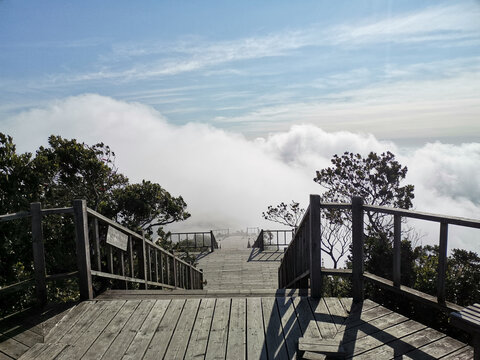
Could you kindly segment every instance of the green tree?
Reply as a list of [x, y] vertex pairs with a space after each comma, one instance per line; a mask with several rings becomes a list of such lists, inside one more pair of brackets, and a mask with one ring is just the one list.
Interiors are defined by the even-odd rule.
[[[403, 166], [395, 159], [395, 155], [390, 152], [383, 153], [379, 155], [373, 152], [369, 153], [365, 158], [358, 154], [346, 152], [342, 156], [334, 155], [331, 161], [333, 166], [317, 171], [314, 180], [327, 190], [322, 195], [322, 202], [350, 202], [353, 196], [359, 196], [363, 198], [365, 203], [370, 205], [389, 206], [407, 209], [411, 208], [414, 195], [414, 185], [401, 185], [408, 171], [407, 167]], [[365, 236], [366, 256], [365, 269], [378, 275], [388, 277], [391, 273], [391, 264], [389, 255], [392, 251], [391, 239], [393, 238], [393, 220], [391, 216], [380, 214], [366, 210]], [[351, 228], [351, 215], [348, 211], [331, 210], [325, 212], [325, 217], [331, 223]], [[408, 241], [405, 245], [408, 254], [413, 253]], [[404, 269], [412, 269], [412, 263]], [[408, 233], [404, 233], [404, 237], [408, 237]]]

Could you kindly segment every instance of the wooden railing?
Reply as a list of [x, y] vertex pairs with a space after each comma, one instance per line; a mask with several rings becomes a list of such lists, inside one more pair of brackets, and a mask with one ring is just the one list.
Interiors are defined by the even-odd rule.
[[[40, 203], [31, 204], [30, 212], [23, 212], [0, 216], [0, 221], [7, 221], [31, 216], [34, 269], [34, 278], [6, 286], [0, 289], [0, 294], [14, 291], [35, 284], [37, 301], [41, 306], [47, 302], [47, 293], [46, 280], [56, 280], [77, 275], [79, 280], [80, 298], [85, 299], [92, 299], [94, 295], [92, 280], [93, 276], [117, 281], [125, 288], [130, 284], [139, 284], [146, 289], [150, 286], [165, 288], [203, 289], [203, 272], [145, 238], [144, 234], [139, 234], [113, 221], [91, 209], [87, 208], [85, 200], [74, 200], [72, 207], [53, 209], [41, 209]], [[46, 275], [44, 243], [42, 225], [42, 217], [50, 214], [73, 214], [75, 226], [77, 270], [70, 273]], [[116, 235], [108, 238], [116, 241], [107, 242], [108, 233], [116, 231]], [[119, 244], [124, 240], [124, 244]]]
[[262, 229], [256, 239], [252, 247], [257, 248], [264, 252], [265, 246], [276, 246], [278, 251], [281, 247], [286, 247], [290, 243], [293, 238], [295, 231], [294, 229], [290, 230], [269, 230], [271, 229], [266, 230]]
[[175, 244], [182, 245], [180, 246], [189, 250], [198, 250], [203, 251], [209, 248], [211, 252], [219, 248], [218, 243], [212, 230], [211, 231], [199, 232], [184, 232], [170, 233], [168, 238]]
[[[454, 225], [480, 229], [480, 220], [469, 219], [437, 215], [421, 212], [370, 205], [364, 205], [362, 197], [352, 197], [352, 203], [320, 203], [319, 195], [310, 195], [310, 204], [295, 234], [294, 238], [286, 250], [279, 269], [279, 288], [303, 288], [310, 287], [312, 296], [319, 297], [322, 292], [322, 275], [352, 276], [352, 289], [354, 301], [362, 301], [364, 296], [364, 280], [370, 281], [381, 287], [400, 293], [405, 296], [440, 308], [447, 308], [451, 310], [457, 310], [462, 307], [446, 301], [446, 279], [447, 259], [448, 225]], [[401, 242], [402, 218], [409, 218], [438, 222], [440, 227], [439, 246], [439, 257], [437, 273], [437, 293], [435, 297], [402, 285], [400, 281], [401, 277]], [[352, 269], [322, 269], [320, 257], [321, 248], [320, 209], [350, 210], [352, 214]], [[394, 215], [393, 262], [393, 280], [389, 280], [376, 275], [364, 272], [364, 215], [366, 211], [376, 213]]]

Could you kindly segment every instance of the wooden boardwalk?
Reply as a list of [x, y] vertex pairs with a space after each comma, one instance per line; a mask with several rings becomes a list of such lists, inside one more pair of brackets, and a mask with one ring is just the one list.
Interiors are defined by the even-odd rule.
[[4, 328], [0, 340], [0, 359], [244, 359], [284, 359], [319, 358], [318, 354], [298, 351], [298, 342], [301, 337], [315, 341], [334, 338], [342, 340], [348, 358], [361, 359], [473, 359], [473, 351], [471, 347], [368, 300], [354, 306], [349, 298], [332, 298], [312, 299], [307, 293], [296, 290], [277, 290], [277, 271], [282, 252], [259, 252], [255, 249], [229, 249], [216, 251], [201, 258], [199, 262], [207, 282], [204, 290], [110, 290], [92, 301], [85, 301], [44, 322], [38, 321]]
[[267, 251], [261, 252], [257, 249], [226, 249], [222, 248], [199, 259], [198, 267], [204, 271], [204, 278], [208, 281], [204, 288], [209, 290], [242, 289], [278, 289], [278, 268], [284, 251]]
[[70, 311], [45, 338], [45, 342], [34, 345], [19, 359], [288, 359], [301, 358], [297, 350], [299, 337], [317, 339], [334, 337], [343, 339], [348, 358], [363, 359], [388, 359], [403, 356], [407, 359], [469, 359], [473, 357], [472, 349], [464, 344], [428, 327], [393, 312], [369, 300], [364, 301], [362, 308], [352, 309], [351, 299], [324, 298], [319, 300], [301, 296], [273, 297], [247, 297], [191, 298], [184, 296], [172, 299], [156, 299], [153, 294], [150, 299], [126, 299], [89, 301], [81, 303]]

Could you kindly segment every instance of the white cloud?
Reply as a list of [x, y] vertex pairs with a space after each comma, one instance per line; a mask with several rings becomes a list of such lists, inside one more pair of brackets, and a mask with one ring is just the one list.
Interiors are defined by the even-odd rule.
[[[415, 206], [418, 210], [450, 215], [478, 218], [480, 211], [480, 143], [457, 146], [435, 143], [404, 154], [393, 143], [378, 141], [371, 133], [327, 132], [313, 125], [298, 125], [285, 132], [249, 141], [241, 135], [223, 131], [207, 125], [190, 123], [184, 126], [173, 126], [155, 110], [142, 104], [123, 102], [97, 95], [83, 95], [59, 101], [45, 108], [28, 111], [8, 119], [4, 131], [13, 135], [20, 151], [33, 151], [53, 133], [91, 143], [102, 141], [110, 145], [117, 154], [119, 169], [134, 181], [139, 181], [143, 178], [158, 182], [175, 195], [183, 195], [193, 216], [187, 222], [176, 225], [176, 229], [241, 228], [249, 226], [271, 226], [261, 220], [261, 213], [268, 205], [295, 199], [306, 205], [309, 193], [319, 193], [322, 189], [312, 181], [316, 170], [330, 165], [332, 154], [350, 151], [366, 154], [370, 151], [380, 152], [390, 150], [398, 154], [401, 162], [409, 167], [408, 181], [416, 186]], [[479, 235], [463, 231], [453, 231], [451, 246], [461, 246], [480, 252], [480, 245], [475, 240]], [[435, 227], [427, 225], [423, 228], [435, 235]], [[430, 237], [429, 242], [437, 240]]]

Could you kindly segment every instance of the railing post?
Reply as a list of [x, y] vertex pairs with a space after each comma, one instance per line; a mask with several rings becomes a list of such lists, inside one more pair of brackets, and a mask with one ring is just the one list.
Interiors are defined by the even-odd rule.
[[393, 283], [395, 287], [400, 287], [401, 283], [401, 215], [394, 215], [394, 230], [393, 253]]
[[210, 231], [210, 236], [211, 248], [211, 252], [214, 252], [214, 238], [213, 231]]
[[37, 202], [30, 205], [30, 210], [32, 225], [32, 237], [33, 255], [35, 275], [35, 285], [37, 300], [37, 305], [42, 306], [47, 303], [46, 274], [46, 273], [44, 243], [42, 225], [41, 203]]
[[310, 195], [310, 230], [309, 228], [310, 236], [309, 252], [310, 254], [310, 280], [311, 296], [315, 298], [320, 298], [322, 294], [321, 246], [321, 240], [320, 203], [320, 195]]
[[146, 248], [145, 235], [143, 230], [142, 233], [142, 252], [143, 270], [143, 274], [145, 282], [144, 285], [145, 289], [148, 289], [148, 278], [147, 263]]
[[260, 251], [264, 251], [264, 233], [263, 228], [260, 233], [258, 238], [259, 240], [259, 245]]
[[352, 264], [352, 282], [353, 302], [359, 302], [363, 301], [364, 295], [364, 280], [363, 276], [364, 254], [364, 223], [363, 219], [364, 215], [363, 208], [363, 198], [359, 197], [352, 197], [352, 253], [353, 257]]
[[76, 243], [77, 261], [79, 277], [80, 297], [84, 300], [93, 299], [93, 294], [91, 270], [90, 251], [88, 232], [88, 222], [87, 205], [85, 200], [74, 200], [73, 203], [74, 217], [76, 233]]
[[445, 304], [446, 299], [445, 295], [446, 291], [445, 284], [446, 280], [447, 260], [447, 252], [448, 230], [448, 223], [444, 222], [440, 222], [440, 232], [439, 251], [438, 266], [437, 289], [437, 300], [439, 304]]

